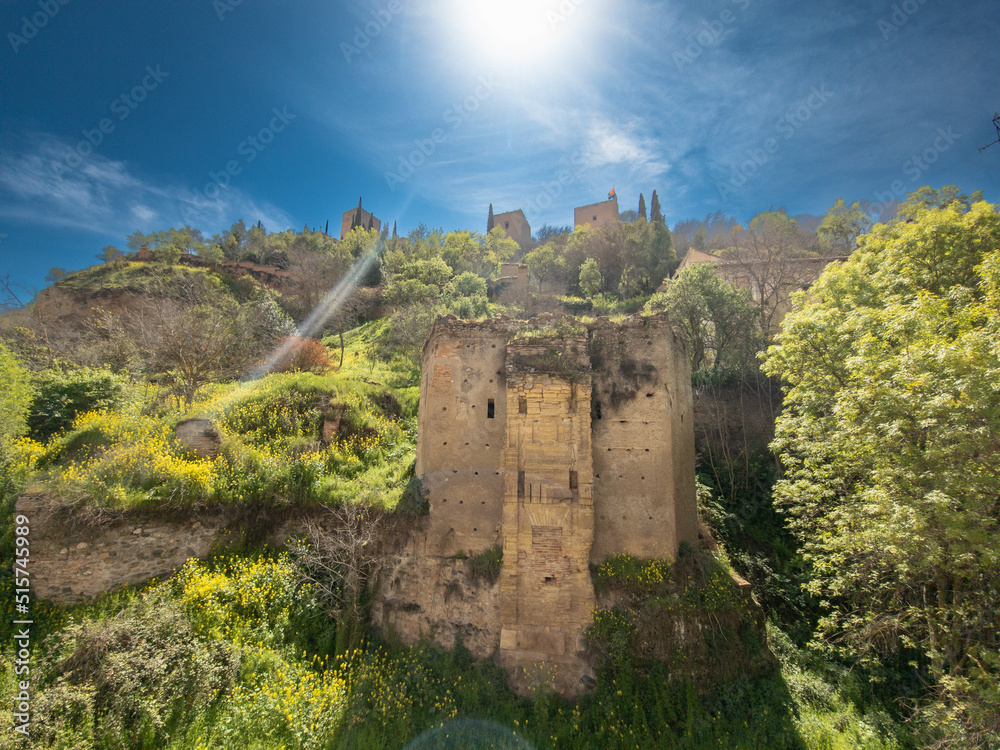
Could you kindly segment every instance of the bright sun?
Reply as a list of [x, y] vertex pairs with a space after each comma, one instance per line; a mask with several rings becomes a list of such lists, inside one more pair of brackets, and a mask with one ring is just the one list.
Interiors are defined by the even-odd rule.
[[[474, 55], [494, 64], [510, 67], [533, 63], [552, 52], [558, 36], [556, 32], [561, 21], [559, 0], [459, 0], [452, 5], [457, 33]], [[573, 6], [573, 0], [562, 0], [562, 5]]]

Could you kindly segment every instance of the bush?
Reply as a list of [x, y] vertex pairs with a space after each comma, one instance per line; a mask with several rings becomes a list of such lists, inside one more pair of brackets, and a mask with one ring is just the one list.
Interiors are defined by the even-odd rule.
[[[55, 734], [69, 730], [93, 733], [99, 747], [166, 746], [175, 732], [184, 732], [188, 718], [200, 711], [232, 683], [236, 675], [237, 659], [228, 646], [200, 638], [193, 630], [179, 607], [169, 599], [147, 595], [113, 618], [70, 625], [54, 636], [43, 668], [49, 675], [61, 677], [41, 690], [37, 704], [59, 721], [54, 723]], [[47, 721], [34, 724], [44, 732]]]
[[26, 426], [25, 418], [31, 402], [31, 390], [26, 369], [21, 364], [18, 358], [0, 342], [0, 451], [4, 442], [22, 435]]
[[44, 442], [57, 433], [71, 426], [77, 415], [86, 412], [120, 408], [124, 402], [127, 380], [105, 369], [84, 368], [66, 373], [49, 371], [38, 376], [36, 393], [27, 415], [27, 422], [30, 437]]
[[596, 591], [605, 591], [611, 589], [617, 589], [638, 595], [651, 593], [670, 584], [673, 563], [669, 560], [655, 559], [639, 559], [627, 554], [611, 555], [592, 572]]
[[277, 351], [281, 352], [273, 368], [275, 372], [313, 372], [319, 374], [331, 370], [334, 366], [329, 357], [325, 346], [318, 339], [291, 336], [282, 341]]

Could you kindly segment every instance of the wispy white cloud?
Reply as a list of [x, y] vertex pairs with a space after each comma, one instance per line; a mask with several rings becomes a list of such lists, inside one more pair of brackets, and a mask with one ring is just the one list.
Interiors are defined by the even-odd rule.
[[68, 228], [104, 235], [124, 236], [138, 229], [142, 231], [189, 224], [211, 234], [241, 218], [255, 222], [260, 220], [270, 229], [279, 231], [294, 225], [293, 219], [281, 209], [267, 202], [260, 202], [232, 185], [221, 189], [217, 198], [211, 200], [200, 197], [186, 187], [175, 184], [159, 184], [141, 179], [130, 172], [127, 164], [92, 153], [84, 157], [75, 152], [69, 142], [47, 134], [38, 134], [29, 140], [25, 148], [0, 148], [0, 217], [41, 226]]

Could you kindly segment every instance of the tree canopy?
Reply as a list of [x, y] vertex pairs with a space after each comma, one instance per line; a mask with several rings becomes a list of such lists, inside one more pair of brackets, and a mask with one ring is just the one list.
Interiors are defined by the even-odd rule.
[[993, 204], [916, 198], [901, 209], [912, 221], [876, 225], [845, 264], [830, 266], [806, 296], [802, 294], [766, 358], [764, 370], [785, 380], [787, 392], [774, 446], [785, 466], [785, 478], [776, 486], [776, 500], [785, 506], [813, 571], [810, 589], [826, 606], [821, 628], [830, 642], [863, 659], [880, 660], [909, 654], [937, 688], [945, 720], [982, 726], [997, 714], [989, 696], [995, 690], [1000, 634], [995, 617], [1000, 608], [1000, 548], [996, 543], [1000, 520], [1000, 216]]

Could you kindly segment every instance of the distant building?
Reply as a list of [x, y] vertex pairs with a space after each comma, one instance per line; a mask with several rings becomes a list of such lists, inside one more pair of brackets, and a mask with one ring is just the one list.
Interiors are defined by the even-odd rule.
[[517, 208], [517, 210], [494, 215], [494, 226], [498, 226], [504, 229], [508, 237], [518, 242], [523, 251], [530, 247], [531, 239], [531, 228], [522, 210]]
[[593, 229], [612, 225], [620, 223], [617, 195], [608, 200], [575, 208], [574, 213], [574, 227], [588, 225]]
[[[690, 248], [671, 278], [676, 279], [685, 269], [700, 264], [709, 264], [714, 274], [721, 279], [737, 287], [750, 290], [754, 303], [772, 312], [767, 316], [775, 330], [791, 309], [791, 295], [796, 291], [808, 289], [819, 277], [830, 263], [846, 261], [846, 256], [827, 257], [755, 258], [725, 257]], [[667, 287], [665, 282], [657, 291], [662, 291]]]
[[530, 300], [528, 284], [528, 268], [525, 264], [511, 263], [501, 264], [500, 274], [494, 284], [496, 302], [506, 305], [515, 304], [527, 307]]
[[348, 235], [354, 226], [360, 226], [365, 229], [372, 228], [377, 231], [381, 231], [381, 221], [366, 210], [361, 207], [361, 200], [360, 197], [358, 206], [348, 211], [344, 212], [342, 219], [340, 238], [342, 240]]

